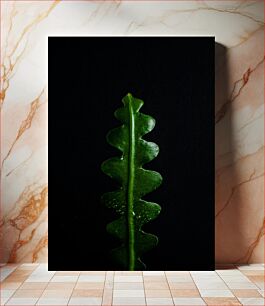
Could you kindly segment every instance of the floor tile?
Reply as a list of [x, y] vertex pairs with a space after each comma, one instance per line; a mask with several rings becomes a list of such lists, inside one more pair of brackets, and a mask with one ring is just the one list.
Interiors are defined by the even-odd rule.
[[112, 305], [112, 299], [113, 293], [111, 289], [104, 289], [102, 301], [102, 306], [108, 306]]
[[244, 275], [243, 272], [245, 271], [241, 271], [236, 269], [228, 269], [226, 270], [216, 270], [217, 274], [222, 276], [223, 275], [229, 275], [233, 276], [240, 275], [238, 276], [243, 275]]
[[264, 276], [265, 273], [264, 270], [242, 270], [242, 273], [247, 276]]
[[216, 297], [205, 297], [204, 300], [207, 304], [208, 305], [215, 306], [219, 306], [223, 305], [224, 306], [237, 305], [241, 305], [241, 303], [236, 299], [238, 298], [232, 298], [224, 297], [226, 298]]
[[190, 273], [193, 277], [195, 275], [206, 276], [211, 276], [216, 275], [216, 272], [214, 271], [190, 271]]
[[76, 283], [75, 289], [84, 289], [82, 290], [91, 289], [103, 289], [104, 287], [104, 283], [99, 283], [95, 282], [97, 283], [91, 282], [79, 282], [81, 283]]
[[32, 282], [34, 283], [28, 282], [24, 282], [20, 287], [19, 289], [43, 289], [43, 290], [47, 287], [48, 283], [49, 282]]
[[142, 276], [143, 274], [143, 272], [141, 271], [115, 271], [115, 276]]
[[158, 276], [152, 275], [154, 276], [144, 276], [143, 278], [144, 282], [166, 282], [167, 280], [165, 274], [164, 276], [162, 275], [156, 275]]
[[243, 275], [238, 275], [234, 276], [230, 275], [222, 275], [221, 278], [226, 282], [250, 282], [249, 278]]
[[145, 296], [148, 298], [160, 297], [162, 298], [166, 297], [164, 298], [169, 298], [171, 297], [171, 293], [170, 290], [159, 290], [145, 289]]
[[165, 276], [165, 272], [163, 271], [143, 271], [142, 274], [143, 272], [143, 276]]
[[260, 296], [265, 297], [264, 292], [264, 290], [258, 290], [258, 292], [262, 295]]
[[135, 305], [146, 305], [146, 303], [145, 298], [139, 297], [129, 297], [131, 298], [125, 297], [113, 297], [113, 306], [120, 305], [124, 306], [127, 305]]
[[114, 278], [114, 282], [141, 282], [143, 281], [143, 277], [141, 276], [116, 276], [115, 274]]
[[4, 268], [16, 268], [21, 265], [17, 263], [1, 263], [1, 269]]
[[104, 285], [104, 289], [113, 289], [114, 285], [115, 284], [111, 281], [105, 281]]
[[73, 282], [77, 281], [78, 277], [79, 276], [54, 276], [51, 280], [51, 282]]
[[53, 275], [33, 275], [32, 277], [32, 275], [28, 277], [25, 282], [48, 282], [52, 279]]
[[27, 269], [24, 269], [19, 266], [12, 274], [14, 276], [26, 276], [24, 275], [28, 276], [33, 273], [33, 272], [32, 268], [31, 270]]
[[215, 270], [222, 269], [236, 269], [236, 266], [233, 264], [217, 264], [219, 263], [215, 264]]
[[229, 290], [212, 290], [206, 289], [208, 290], [200, 290], [200, 293], [202, 297], [234, 297], [233, 293]]
[[186, 297], [200, 297], [200, 294], [198, 290], [196, 289], [173, 289], [172, 288], [171, 293], [173, 297], [179, 297], [181, 298]]
[[72, 297], [102, 297], [103, 295], [103, 289], [74, 289], [72, 293]]
[[43, 290], [41, 289], [20, 289], [18, 290], [14, 293], [13, 298], [39, 298], [42, 294]]
[[86, 297], [82, 297], [84, 298], [71, 298], [68, 304], [69, 305], [75, 305], [79, 306], [84, 305], [92, 305], [94, 306], [101, 305], [102, 301], [102, 298]]
[[213, 275], [206, 275], [208, 274], [202, 275], [199, 274], [191, 275], [192, 277], [192, 279], [197, 280], [222, 280], [222, 278], [217, 273]]
[[167, 275], [167, 278], [168, 282], [191, 282], [194, 280], [190, 277], [192, 276], [187, 275], [183, 275], [175, 276], [177, 275], [173, 276]]
[[51, 306], [56, 305], [61, 306], [68, 305], [69, 298], [40, 298], [37, 303], [36, 305], [49, 305]]
[[113, 292], [113, 297], [145, 297], [145, 293], [144, 290], [120, 290], [114, 289]]
[[169, 283], [169, 286], [171, 290], [174, 289], [197, 289], [196, 285], [194, 285], [196, 284], [192, 282], [190, 283], [182, 283], [177, 282], [173, 283]]
[[258, 289], [258, 287], [254, 284], [250, 282], [226, 282], [226, 286], [227, 285], [229, 289]]
[[264, 306], [264, 298], [238, 298], [240, 302], [244, 305], [260, 305]]
[[1, 288], [0, 295], [1, 297], [5, 298], [9, 298], [14, 294], [15, 290], [10, 290], [6, 289], [8, 290], [2, 290]]
[[11, 298], [11, 300], [10, 298], [6, 304], [7, 305], [18, 305], [16, 306], [24, 305], [28, 306], [35, 305], [38, 299], [39, 298]]
[[4, 305], [9, 299], [10, 298], [6, 297], [1, 296], [0, 299], [0, 305]]
[[264, 282], [255, 282], [255, 284], [259, 289], [264, 290], [265, 284]]
[[176, 305], [182, 305], [180, 306], [189, 305], [206, 305], [202, 298], [173, 298], [175, 306]]
[[27, 276], [23, 275], [13, 275], [14, 273], [14, 272], [5, 278], [5, 282], [19, 282], [21, 283], [25, 281], [28, 277], [28, 274]]
[[44, 290], [41, 296], [41, 298], [70, 298], [72, 291], [73, 290]]
[[250, 297], [248, 298], [255, 297], [260, 297], [262, 296], [260, 292], [258, 290], [252, 289], [234, 289], [236, 290], [231, 290], [236, 297]]
[[3, 281], [5, 282], [1, 283], [1, 289], [7, 289], [11, 290], [14, 289], [14, 290], [19, 288], [22, 284], [23, 283], [7, 282]]
[[0, 305], [4, 305], [13, 295], [15, 291], [16, 290], [2, 290], [1, 288], [0, 293]]
[[109, 271], [106, 273], [104, 285], [104, 289], [113, 289], [114, 284], [113, 280], [114, 282], [114, 272], [109, 272]]
[[244, 270], [263, 270], [264, 272], [264, 266], [263, 266], [260, 264], [251, 264], [247, 265], [241, 264], [243, 265], [237, 265], [237, 267], [238, 269], [243, 271]]
[[248, 277], [247, 275], [247, 279], [251, 281], [252, 282], [264, 282], [264, 276], [260, 275], [252, 275], [254, 276], [249, 275]]
[[169, 289], [168, 283], [166, 282], [148, 282], [144, 284], [145, 289], [153, 289], [162, 290]]
[[18, 266], [14, 266], [8, 267], [10, 266], [3, 266], [5, 267], [1, 267], [0, 274], [0, 281], [2, 281], [8, 277], [17, 267]]
[[106, 271], [105, 276], [106, 274], [106, 278], [110, 277], [114, 277], [115, 273], [115, 271]]
[[40, 263], [39, 266], [40, 269], [43, 269], [48, 270], [48, 263]]
[[33, 276], [50, 276], [55, 275], [56, 271], [49, 271], [44, 269], [40, 267], [36, 268], [31, 274]]
[[103, 275], [95, 276], [97, 275], [80, 275], [78, 279], [78, 282], [104, 282], [105, 280], [105, 276]]
[[137, 290], [144, 289], [144, 285], [143, 282], [133, 283], [122, 283], [116, 282], [113, 285], [115, 290], [116, 289], [124, 289], [124, 290], [128, 289], [133, 290]]
[[61, 290], [59, 289], [64, 290], [64, 289], [66, 290], [70, 290], [74, 288], [77, 283], [75, 282], [69, 282], [65, 283], [59, 282], [51, 282], [53, 283], [48, 283], [45, 289], [52, 290]]
[[78, 271], [59, 271], [55, 273], [55, 276], [77, 276], [82, 272]]
[[107, 272], [108, 274], [109, 272], [110, 271], [105, 272], [107, 271], [80, 271], [80, 275], [92, 275], [101, 276], [99, 275], [103, 276], [101, 275], [105, 276]]
[[248, 305], [264, 305], [264, 270], [264, 266], [259, 264], [239, 265], [239, 269], [231, 269], [232, 266], [220, 265], [216, 271], [134, 271], [48, 271], [47, 264], [24, 264], [20, 265], [3, 266], [0, 270], [6, 269], [6, 278], [1, 284], [1, 302], [10, 305], [67, 305], [68, 301], [70, 305], [96, 305], [111, 306], [113, 301], [113, 305], [146, 305], [150, 306], [161, 305], [173, 305], [173, 298], [176, 305], [224, 305]]
[[25, 264], [21, 264], [19, 267], [22, 269], [24, 269], [35, 270], [39, 265], [40, 264], [32, 263], [23, 263]]
[[174, 305], [172, 298], [164, 298], [160, 297], [162, 298], [146, 298], [146, 301], [147, 305], [153, 306], [160, 305], [165, 305], [167, 306]]
[[214, 277], [210, 276], [207, 276], [203, 277], [193, 277], [193, 281], [196, 283], [224, 283], [223, 279], [221, 277], [215, 276]]
[[201, 290], [204, 289], [208, 289], [223, 290], [228, 289], [225, 283], [223, 282], [195, 282], [197, 287]]
[[165, 271], [165, 274], [169, 276], [173, 276], [184, 275], [190, 275], [190, 272], [188, 271]]

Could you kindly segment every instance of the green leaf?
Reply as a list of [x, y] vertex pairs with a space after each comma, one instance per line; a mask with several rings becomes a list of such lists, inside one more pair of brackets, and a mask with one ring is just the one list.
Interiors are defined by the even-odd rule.
[[107, 135], [107, 140], [109, 144], [121, 151], [121, 156], [109, 159], [102, 163], [101, 168], [103, 172], [112, 178], [118, 181], [120, 188], [115, 191], [106, 193], [102, 196], [102, 200], [108, 208], [114, 209], [119, 217], [114, 221], [107, 225], [107, 231], [120, 240], [121, 246], [111, 251], [114, 259], [125, 269], [130, 270], [143, 270], [145, 266], [140, 259], [141, 255], [156, 246], [158, 242], [158, 238], [154, 235], [143, 232], [142, 226], [148, 222], [156, 218], [160, 212], [161, 208], [158, 204], [146, 201], [141, 198], [157, 188], [162, 183], [162, 176], [157, 172], [143, 169], [142, 166], [155, 158], [159, 152], [159, 148], [155, 143], [146, 141], [141, 137], [152, 131], [155, 125], [155, 120], [150, 116], [140, 113], [139, 110], [144, 104], [142, 100], [135, 98], [129, 93], [122, 100], [124, 106], [116, 110], [114, 114], [117, 119], [122, 122], [121, 126], [110, 131]]

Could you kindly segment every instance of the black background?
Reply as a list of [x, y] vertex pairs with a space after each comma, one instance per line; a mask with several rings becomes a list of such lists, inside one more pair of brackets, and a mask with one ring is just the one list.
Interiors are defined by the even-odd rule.
[[113, 265], [108, 256], [108, 251], [118, 244], [106, 232], [105, 228], [107, 223], [114, 220], [115, 216], [100, 203], [100, 196], [105, 192], [115, 190], [117, 184], [101, 172], [100, 166], [103, 161], [120, 153], [105, 142], [105, 136], [109, 130], [120, 125], [113, 115], [114, 111], [122, 106], [121, 99], [129, 92], [146, 102], [140, 111], [156, 118], [156, 128], [144, 139], [156, 142], [160, 148], [159, 156], [144, 167], [160, 172], [163, 177], [163, 184], [155, 191], [144, 198], [156, 202], [163, 208], [159, 217], [144, 227], [145, 231], [155, 234], [159, 237], [159, 245], [141, 259], [146, 263], [148, 270], [214, 270], [214, 37], [208, 37], [71, 37], [49, 37], [48, 42], [49, 129], [49, 240], [48, 259], [50, 270], [114, 270], [120, 268]]

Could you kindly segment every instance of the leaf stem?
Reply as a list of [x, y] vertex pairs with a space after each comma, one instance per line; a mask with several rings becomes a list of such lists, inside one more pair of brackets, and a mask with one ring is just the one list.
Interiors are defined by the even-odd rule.
[[135, 175], [135, 120], [134, 116], [132, 96], [128, 94], [129, 100], [129, 114], [130, 118], [129, 131], [129, 152], [128, 175], [128, 188], [127, 192], [128, 210], [128, 251], [129, 259], [128, 257], [129, 265], [129, 270], [132, 271], [135, 269], [135, 255], [134, 244], [135, 240], [134, 233], [134, 206], [133, 208], [134, 199], [133, 195]]

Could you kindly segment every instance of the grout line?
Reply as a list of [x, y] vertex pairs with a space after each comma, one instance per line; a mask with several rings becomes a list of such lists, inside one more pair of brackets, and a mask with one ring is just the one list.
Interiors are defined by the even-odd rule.
[[173, 304], [174, 305], [175, 305], [174, 298], [172, 294], [171, 289], [169, 285], [169, 284], [166, 272], [164, 271], [163, 271], [166, 278], [166, 282], [167, 282], [171, 297]]
[[[221, 279], [227, 288], [227, 289], [235, 296], [230, 298], [236, 298], [237, 300], [240, 304], [241, 305], [242, 305], [238, 298], [236, 297], [232, 291], [233, 290], [229, 288], [225, 281], [216, 271], [215, 269], [215, 271], [216, 275]], [[193, 278], [191, 273], [191, 276], [194, 281], [195, 285], [198, 289], [200, 295], [204, 302], [207, 304], [206, 299], [205, 301], [204, 297], [201, 296], [201, 293], [199, 289], [196, 284], [195, 280]], [[231, 269], [233, 270], [237, 269], [238, 270], [237, 268], [233, 268], [235, 269]], [[204, 289], [207, 290], [212, 290], [210, 289]], [[220, 290], [218, 289], [212, 289], [215, 290]], [[226, 290], [225, 288], [224, 290]]]
[[[237, 290], [235, 289], [230, 289], [226, 283], [226, 282], [222, 277], [220, 274], [218, 274], [219, 276], [224, 282], [230, 291], [241, 305], [242, 305], [242, 304], [237, 296], [235, 296], [235, 294], [231, 291], [233, 290]], [[239, 271], [243, 276], [244, 274], [237, 268], [238, 267], [234, 265], [234, 269], [232, 270], [236, 270]]]
[[[48, 285], [48, 282], [46, 286], [43, 290], [42, 288], [42, 292], [41, 295], [38, 299], [37, 297], [37, 300], [35, 304], [36, 305], [43, 294], [45, 290]], [[27, 290], [31, 290], [33, 289], [29, 289]]]
[[[104, 294], [107, 289], [111, 290], [111, 299], [110, 303], [105, 303], [109, 305], [113, 305], [114, 289], [114, 284], [115, 276], [118, 271], [105, 271], [104, 278], [104, 284], [101, 303], [101, 306], [103, 306], [104, 298]], [[233, 295], [232, 299], [236, 299], [241, 306], [242, 304], [239, 299], [228, 286], [226, 282], [222, 277], [222, 275], [218, 274], [216, 270], [214, 276], [221, 280], [225, 285], [228, 289], [211, 289], [214, 290], [229, 290]], [[79, 272], [77, 279], [72, 289], [67, 289], [72, 291], [67, 301], [67, 305], [69, 305], [70, 300], [80, 278], [81, 272]], [[173, 305], [174, 305], [174, 298], [172, 294], [171, 289], [169, 285], [168, 275], [167, 275], [166, 271], [162, 271], [169, 289]], [[199, 292], [201, 299], [207, 304], [205, 297], [201, 297], [201, 293], [191, 272], [192, 271], [188, 271], [189, 275], [196, 287]], [[145, 280], [143, 271], [139, 271], [141, 272], [143, 286], [144, 291], [145, 305], [147, 305], [147, 298], [146, 293]], [[36, 301], [34, 305], [38, 303], [47, 287], [51, 283], [52, 277], [46, 284], [43, 289], [37, 289], [41, 291], [41, 295]], [[4, 305], [6, 305], [18, 290], [21, 290], [21, 286], [26, 282], [24, 280], [19, 286], [19, 287], [15, 289], [12, 295], [5, 301]], [[22, 265], [20, 264], [8, 275], [10, 275], [16, 271]], [[30, 271], [29, 278], [36, 269], [39, 265], [36, 264], [36, 268]], [[245, 276], [237, 267], [231, 270], [233, 270], [241, 272], [241, 274]], [[105, 287], [109, 281], [110, 288]], [[256, 291], [261, 291], [262, 289], [257, 288]], [[252, 283], [255, 284], [252, 280], [248, 280]], [[35, 290], [33, 289], [23, 289], [26, 290]], [[212, 290], [210, 289], [204, 289], [207, 290]], [[8, 289], [11, 290], [13, 289]]]
[[208, 305], [205, 299], [203, 299], [205, 298], [201, 296], [201, 293], [198, 286], [197, 285], [194, 278], [193, 277], [191, 272], [189, 270], [189, 273], [193, 281], [193, 282], [195, 285], [199, 293], [201, 298], [205, 303], [207, 305]]
[[[20, 265], [18, 265], [14, 267], [14, 269], [11, 268], [11, 270], [6, 276], [3, 280], [0, 281], [3, 282], [3, 281], [14, 273]], [[0, 268], [0, 274], [2, 269], [2, 268], [6, 266], [7, 266], [8, 269], [7, 263], [6, 265]]]
[[113, 272], [112, 275], [112, 292], [111, 305], [113, 305], [114, 290], [115, 275], [116, 272], [115, 271], [111, 271]]
[[69, 297], [68, 296], [67, 305], [69, 305], [70, 300], [72, 296], [74, 289], [75, 288], [71, 289], [71, 293]]
[[103, 303], [104, 301], [103, 302], [104, 296], [105, 288], [106, 284], [106, 281], [108, 273], [106, 270], [105, 272], [104, 285], [102, 295], [101, 305], [103, 305]]
[[[4, 305], [6, 305], [9, 301], [14, 295], [19, 289], [20, 291], [21, 286], [25, 283], [25, 279], [23, 282], [21, 282], [20, 286], [18, 288], [14, 289], [14, 291], [12, 295], [5, 301]], [[9, 274], [8, 275], [5, 279], [18, 269], [18, 267], [21, 267], [22, 265], [23, 264], [18, 264], [14, 270], [11, 270], [13, 271]], [[35, 269], [31, 270], [31, 272], [27, 278], [26, 279], [34, 272], [32, 271], [35, 271], [39, 265], [40, 264], [36, 264], [36, 265]], [[36, 301], [35, 305], [37, 303]], [[2, 282], [4, 281], [3, 279]], [[30, 288], [29, 290], [31, 290]], [[43, 290], [44, 292], [44, 289]]]
[[145, 289], [146, 291], [145, 287], [144, 276], [143, 271], [141, 271], [142, 280], [143, 284], [144, 294], [145, 303], [147, 306], [147, 300], [146, 293]]
[[77, 285], [79, 278], [81, 274], [80, 270], [76, 281], [74, 287], [70, 290], [72, 290], [70, 295], [68, 299], [67, 305], [69, 305], [70, 300], [72, 297], [73, 292], [75, 289]]
[[114, 286], [114, 273], [116, 272], [112, 271], [112, 282], [111, 280], [112, 286], [112, 293], [111, 302], [111, 306], [113, 304], [113, 300]]

